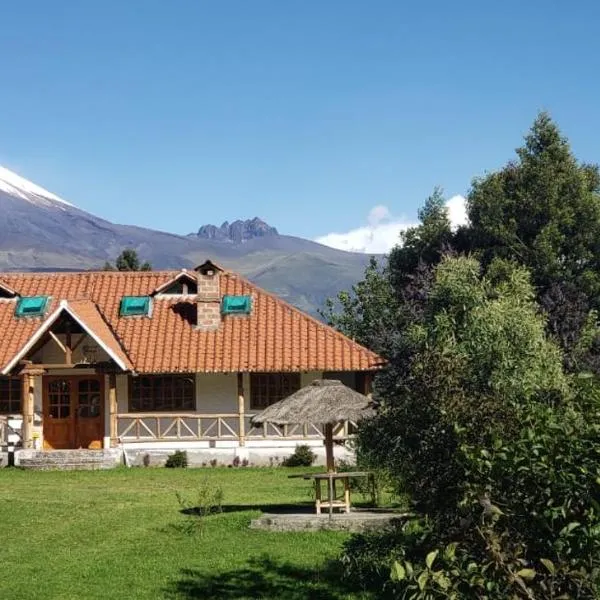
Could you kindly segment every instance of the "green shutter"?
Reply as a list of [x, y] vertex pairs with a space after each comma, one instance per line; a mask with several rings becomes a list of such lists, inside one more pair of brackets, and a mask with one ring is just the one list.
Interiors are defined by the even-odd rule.
[[15, 312], [15, 317], [36, 317], [44, 315], [48, 306], [49, 298], [48, 296], [33, 296], [31, 297], [26, 297], [20, 298], [17, 304]]
[[222, 314], [226, 315], [229, 314], [250, 314], [251, 311], [252, 301], [250, 296], [237, 296], [225, 295], [222, 300]]
[[150, 309], [150, 297], [146, 296], [126, 296], [122, 298], [120, 306], [120, 316], [148, 316]]

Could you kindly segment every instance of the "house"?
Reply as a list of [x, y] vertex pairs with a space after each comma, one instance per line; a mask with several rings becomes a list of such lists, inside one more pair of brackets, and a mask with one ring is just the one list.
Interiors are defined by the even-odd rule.
[[[103, 272], [0, 274], [0, 421], [0, 445], [10, 425], [20, 436], [22, 449], [120, 449], [137, 461], [145, 454], [165, 454], [178, 447], [197, 452], [204, 457], [249, 457], [283, 456], [299, 442], [321, 446], [322, 434], [318, 425], [299, 427], [252, 426], [251, 416], [317, 378], [334, 377], [362, 392], [369, 393], [371, 377], [383, 362], [377, 355], [231, 271], [207, 261], [192, 271], [166, 272]], [[335, 434], [344, 440], [353, 424], [343, 424]]]

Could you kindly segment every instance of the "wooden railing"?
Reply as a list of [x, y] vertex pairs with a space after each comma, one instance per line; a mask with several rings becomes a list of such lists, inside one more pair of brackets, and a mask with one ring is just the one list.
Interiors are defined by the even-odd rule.
[[[0, 415], [0, 447], [7, 446], [9, 443], [9, 437], [11, 436], [14, 438], [10, 441], [14, 444], [16, 442], [18, 443], [15, 445], [20, 445], [22, 438], [21, 432], [12, 428], [9, 424], [10, 417], [6, 415]], [[19, 439], [15, 441], [14, 437], [15, 436]]]
[[[117, 413], [117, 437], [123, 441], [166, 441], [179, 440], [184, 441], [229, 440], [240, 441], [240, 415], [236, 413], [205, 414], [189, 413]], [[284, 440], [323, 439], [322, 428], [317, 424], [279, 426], [269, 423], [259, 427], [252, 425], [251, 420], [254, 415], [246, 414], [242, 417], [244, 421], [245, 440], [279, 439]], [[345, 440], [352, 435], [356, 427], [354, 422], [339, 423], [334, 429], [334, 439]]]

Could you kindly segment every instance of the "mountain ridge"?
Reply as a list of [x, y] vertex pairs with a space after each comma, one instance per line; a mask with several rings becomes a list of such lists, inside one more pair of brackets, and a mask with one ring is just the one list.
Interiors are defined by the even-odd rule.
[[243, 275], [258, 285], [281, 296], [299, 308], [316, 316], [325, 299], [343, 289], [347, 289], [361, 278], [369, 259], [368, 255], [341, 251], [301, 238], [281, 234], [273, 227], [257, 217], [243, 221], [224, 222], [220, 229], [223, 237], [199, 236], [195, 234], [186, 236], [129, 225], [118, 225], [86, 212], [39, 186], [3, 168], [0, 172], [0, 212], [5, 216], [0, 222], [0, 271], [64, 271], [101, 269], [106, 261], [113, 261], [125, 247], [134, 248], [142, 260], [147, 260], [157, 269], [191, 268], [210, 258]]

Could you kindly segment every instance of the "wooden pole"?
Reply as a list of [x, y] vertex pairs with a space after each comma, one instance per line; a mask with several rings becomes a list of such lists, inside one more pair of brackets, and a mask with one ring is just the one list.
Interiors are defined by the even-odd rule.
[[22, 413], [23, 419], [21, 432], [23, 448], [33, 448], [33, 424], [34, 402], [34, 397], [32, 383], [32, 378], [30, 374], [26, 372], [21, 374], [22, 392]]
[[245, 446], [245, 401], [244, 392], [243, 377], [243, 373], [238, 373], [237, 376], [238, 402], [239, 433], [239, 446]]
[[333, 445], [333, 424], [329, 423], [325, 425], [325, 440], [326, 462], [327, 472], [334, 472], [335, 470], [334, 460]]
[[117, 418], [118, 408], [116, 388], [116, 373], [109, 373], [109, 423], [110, 447], [116, 447], [118, 442], [118, 427]]

